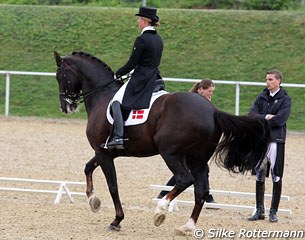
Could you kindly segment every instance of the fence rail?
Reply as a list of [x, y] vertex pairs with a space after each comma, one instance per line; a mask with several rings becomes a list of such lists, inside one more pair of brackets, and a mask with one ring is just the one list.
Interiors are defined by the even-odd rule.
[[[231, 210], [235, 210], [252, 211], [254, 214], [255, 208], [255, 206], [240, 205], [223, 203], [204, 203], [204, 207], [207, 208], [214, 208], [218, 209], [218, 208]], [[243, 192], [230, 191], [218, 190], [210, 190], [210, 193], [214, 195], [218, 195], [234, 197], [245, 198], [255, 198], [255, 193]], [[192, 201], [178, 200], [176, 197], [170, 204], [168, 210], [170, 212], [176, 211], [180, 210], [178, 206], [194, 206], [194, 201]], [[165, 191], [169, 191], [172, 190], [173, 186], [170, 186], [156, 185], [153, 184], [149, 187], [153, 190]], [[278, 212], [282, 214], [291, 215], [292, 211], [288, 209], [278, 209]], [[195, 192], [193, 187], [190, 187], [185, 190], [184, 189], [184, 193], [191, 193]], [[289, 201], [290, 197], [285, 195], [281, 195], [281, 200], [285, 200]], [[273, 195], [269, 194], [264, 195], [266, 199], [271, 199]], [[152, 198], [153, 202], [158, 202], [159, 199], [156, 198]], [[265, 208], [266, 212], [269, 213], [270, 209], [271, 208]]]
[[66, 194], [70, 202], [73, 203], [74, 201], [72, 195], [86, 195], [86, 193], [84, 192], [78, 192], [70, 191], [68, 187], [69, 186], [84, 186], [87, 184], [83, 182], [63, 181], [46, 180], [36, 179], [14, 178], [12, 178], [0, 177], [0, 182], [9, 182], [14, 183], [19, 182], [24, 184], [26, 183], [35, 184], [40, 186], [40, 184], [46, 184], [53, 185], [57, 186], [57, 189], [55, 190], [36, 188], [29, 188], [25, 187], [21, 188], [11, 187], [0, 187], [0, 191], [26, 192], [37, 193], [45, 193], [56, 194], [55, 201], [54, 199], [54, 204], [56, 204], [60, 203], [61, 198], [63, 194]]
[[[39, 76], [54, 76], [55, 78], [56, 74], [55, 73], [45, 72], [38, 72], [18, 71], [0, 71], [0, 75], [5, 75], [6, 82], [5, 99], [5, 116], [9, 116], [9, 108], [10, 92], [10, 88], [11, 76], [14, 75], [18, 75]], [[218, 84], [235, 85], [235, 115], [239, 115], [240, 93], [240, 86], [265, 86], [265, 83], [261, 82], [247, 82], [243, 81], [221, 80], [213, 80], [214, 84]], [[165, 77], [163, 78], [166, 82], [167, 81], [175, 82], [194, 83], [202, 80], [201, 79], [197, 79], [175, 78], [170, 78]], [[305, 84], [295, 84], [283, 83], [282, 86], [285, 87], [301, 88], [305, 88]]]

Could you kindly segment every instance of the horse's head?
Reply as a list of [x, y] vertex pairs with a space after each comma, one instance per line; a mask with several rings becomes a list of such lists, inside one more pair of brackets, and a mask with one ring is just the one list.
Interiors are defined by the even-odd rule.
[[72, 54], [62, 57], [56, 52], [53, 53], [57, 64], [57, 71], [56, 76], [59, 86], [59, 93], [61, 108], [62, 112], [69, 113], [76, 111], [78, 101], [81, 97], [84, 101], [88, 96], [88, 98], [105, 89], [109, 90], [108, 85], [111, 86], [111, 92], [113, 93], [118, 90], [123, 83], [120, 81], [115, 81], [114, 77], [114, 73], [108, 65], [99, 59], [87, 53], [81, 52], [73, 52]]
[[71, 64], [64, 58], [60, 56], [57, 52], [54, 52], [54, 56], [56, 61], [57, 67], [56, 78], [58, 82], [59, 86], [59, 94], [61, 109], [64, 113], [70, 113], [74, 112], [77, 108], [77, 101], [78, 101], [80, 97], [81, 85], [79, 73], [75, 67]]

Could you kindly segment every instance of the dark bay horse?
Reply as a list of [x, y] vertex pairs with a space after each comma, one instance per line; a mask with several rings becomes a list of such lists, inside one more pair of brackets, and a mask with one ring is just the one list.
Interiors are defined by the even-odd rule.
[[232, 172], [238, 173], [250, 170], [259, 163], [266, 153], [270, 137], [269, 129], [265, 121], [261, 121], [245, 116], [235, 116], [216, 109], [213, 104], [197, 94], [186, 92], [172, 93], [163, 95], [156, 100], [151, 109], [148, 120], [144, 124], [125, 127], [125, 135], [129, 140], [124, 143], [125, 150], [110, 150], [100, 147], [111, 133], [112, 127], [108, 122], [106, 116], [106, 111], [108, 104], [118, 89], [122, 86], [122, 82], [114, 79], [114, 74], [110, 67], [100, 60], [89, 54], [81, 52], [74, 52], [64, 57], [54, 52], [57, 68], [56, 76], [59, 86], [59, 95], [61, 110], [65, 113], [70, 113], [75, 110], [80, 99], [84, 102], [88, 117], [86, 134], [91, 146], [95, 150], [95, 155], [86, 165], [85, 170], [87, 185], [86, 191], [92, 211], [98, 211], [101, 204], [100, 200], [93, 195], [93, 183], [92, 174], [96, 167], [100, 166], [105, 176], [115, 209], [115, 218], [108, 228], [110, 230], [119, 230], [121, 221], [125, 218], [119, 195], [114, 159], [119, 156], [126, 156], [145, 157], [160, 154], [176, 179], [176, 185], [165, 197], [158, 202], [154, 217], [154, 222], [157, 227], [164, 222], [166, 209], [171, 201], [192, 184], [194, 185], [195, 204], [189, 220], [186, 224], [177, 229], [179, 234], [187, 234], [194, 229], [207, 195], [203, 190], [203, 173], [208, 161], [214, 153], [218, 164]]

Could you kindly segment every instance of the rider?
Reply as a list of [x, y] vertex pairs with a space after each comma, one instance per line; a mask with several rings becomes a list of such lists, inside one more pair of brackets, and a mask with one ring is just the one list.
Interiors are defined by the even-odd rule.
[[163, 43], [162, 39], [157, 32], [155, 28], [159, 26], [159, 18], [157, 15], [157, 8], [142, 6], [137, 14], [134, 15], [138, 17], [138, 25], [141, 31], [141, 35], [137, 37], [134, 43], [131, 55], [127, 63], [116, 72], [116, 77], [119, 78], [124, 75], [135, 69], [129, 81], [125, 83], [126, 84], [126, 89], [121, 103], [117, 101], [112, 102], [111, 106], [114, 122], [114, 138], [106, 145], [110, 149], [124, 149], [123, 143], [124, 125], [122, 114], [122, 110], [129, 110], [144, 109], [149, 107], [151, 96], [157, 84], [158, 84], [160, 89], [164, 88], [164, 82], [161, 80], [156, 83], [156, 80], [161, 79], [159, 68], [163, 49]]

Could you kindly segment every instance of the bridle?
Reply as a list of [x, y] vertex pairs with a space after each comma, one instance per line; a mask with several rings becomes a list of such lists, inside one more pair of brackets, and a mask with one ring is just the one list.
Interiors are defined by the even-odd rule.
[[114, 82], [118, 82], [122, 85], [124, 80], [129, 78], [130, 76], [125, 77], [127, 78], [116, 78], [96, 88], [85, 93], [81, 93], [69, 92], [68, 90], [71, 84], [71, 81], [66, 73], [65, 64], [64, 65], [64, 60], [62, 57], [60, 65], [57, 70], [57, 72], [60, 71], [61, 73], [60, 79], [63, 83], [64, 88], [64, 92], [59, 92], [59, 96], [64, 96], [64, 101], [71, 105], [72, 104], [77, 104], [79, 100], [80, 104], [81, 103], [85, 101], [85, 98], [98, 91], [104, 88]]
[[71, 81], [66, 73], [66, 71], [64, 63], [64, 59], [62, 57], [60, 64], [57, 69], [57, 73], [59, 71], [61, 72], [60, 79], [63, 85], [64, 92], [59, 92], [59, 96], [63, 96], [64, 101], [71, 105], [72, 104], [77, 104], [77, 103], [80, 98], [80, 93], [70, 92], [68, 91], [69, 87], [70, 89]]

